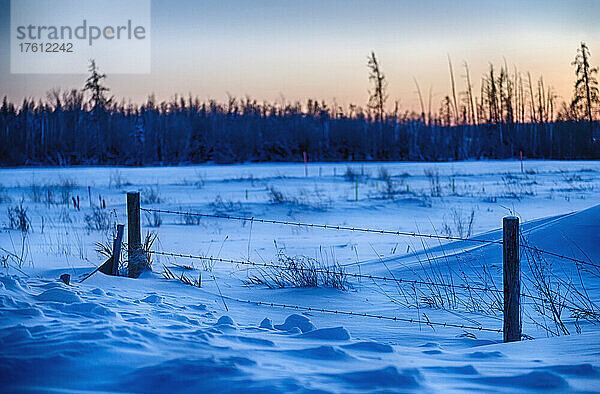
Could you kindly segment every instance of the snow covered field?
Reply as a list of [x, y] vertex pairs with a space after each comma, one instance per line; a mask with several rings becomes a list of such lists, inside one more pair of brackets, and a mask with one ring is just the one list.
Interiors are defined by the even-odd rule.
[[[323, 391], [327, 392], [394, 391], [596, 391], [600, 385], [600, 333], [597, 307], [600, 295], [600, 162], [525, 161], [523, 173], [518, 161], [471, 161], [450, 163], [347, 163], [277, 164], [212, 165], [153, 168], [29, 168], [0, 170], [0, 249], [2, 272], [0, 276], [0, 381], [5, 391], [87, 391], [166, 392], [174, 391], [267, 392]], [[502, 245], [311, 228], [160, 213], [143, 213], [142, 230], [157, 233], [153, 250], [277, 265], [306, 261], [337, 273], [342, 286], [293, 287], [281, 277], [278, 269], [153, 254], [153, 271], [136, 280], [97, 273], [79, 285], [78, 281], [106, 259], [95, 251], [95, 242], [111, 243], [115, 223], [126, 223], [126, 191], [141, 191], [142, 207], [148, 208], [441, 235], [498, 241], [503, 216], [516, 215], [521, 218], [523, 238], [528, 245], [586, 261], [587, 265], [522, 249], [523, 293], [523, 332], [529, 340], [503, 345], [501, 330]], [[200, 289], [163, 276], [165, 265], [174, 275], [201, 281]], [[19, 226], [19, 206], [25, 208], [29, 232], [9, 228]], [[69, 287], [57, 279], [66, 272], [72, 276]], [[363, 275], [375, 275], [397, 280], [370, 280]], [[314, 309], [362, 314], [323, 313]], [[73, 207], [73, 198], [79, 198], [80, 210]]]

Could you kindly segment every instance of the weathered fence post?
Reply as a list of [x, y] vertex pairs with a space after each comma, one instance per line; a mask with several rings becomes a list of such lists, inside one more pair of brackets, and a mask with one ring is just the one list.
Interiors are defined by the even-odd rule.
[[120, 261], [121, 248], [123, 235], [124, 231], [124, 225], [118, 223], [117, 228], [117, 234], [113, 244], [113, 250], [112, 271], [112, 275], [118, 275], [118, 269]]
[[519, 218], [510, 216], [503, 218], [503, 272], [504, 294], [504, 313], [503, 336], [504, 342], [520, 341], [521, 337], [520, 290], [520, 269], [519, 246]]
[[135, 277], [139, 274], [142, 256], [141, 255], [141, 232], [140, 209], [140, 196], [139, 192], [127, 192], [128, 236], [128, 277]]
[[99, 271], [107, 275], [111, 275], [115, 276], [118, 275], [118, 268], [120, 260], [121, 247], [124, 229], [124, 225], [118, 223], [117, 228], [117, 233], [115, 238], [113, 242], [113, 247], [111, 256], [102, 264], [97, 268], [81, 280], [80, 283], [87, 279], [96, 272]]

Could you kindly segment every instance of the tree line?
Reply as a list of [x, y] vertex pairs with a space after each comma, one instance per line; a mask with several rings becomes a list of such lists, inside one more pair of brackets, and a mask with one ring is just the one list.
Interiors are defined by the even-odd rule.
[[579, 159], [600, 158], [600, 101], [596, 76], [599, 68], [591, 66], [589, 49], [582, 43], [573, 62], [575, 73], [573, 97], [569, 103], [558, 103], [556, 93], [540, 78], [533, 82], [530, 74], [511, 70], [505, 64], [497, 68], [492, 65], [481, 79], [479, 92], [475, 92], [467, 64], [464, 64], [464, 89], [458, 91], [451, 60], [448, 61], [452, 91], [443, 98], [438, 110], [432, 108], [431, 92], [426, 102], [416, 79], [415, 83], [421, 112], [400, 110], [397, 100], [389, 109], [388, 85], [380, 63], [373, 52], [369, 55], [367, 65], [372, 86], [366, 107], [351, 105], [345, 108], [335, 104], [310, 99], [305, 102], [260, 102], [254, 99], [230, 97], [225, 103], [182, 96], [158, 103], [152, 94], [142, 105], [120, 103], [108, 94], [109, 90], [105, 83], [106, 77], [92, 61], [83, 89], [51, 90], [45, 99], [26, 99], [19, 105], [9, 102], [5, 96], [0, 109], [0, 164], [6, 166], [37, 165], [137, 165], [199, 163], [209, 162], [224, 163], [252, 161], [300, 161], [305, 151], [311, 161], [420, 160], [432, 161], [477, 159], [500, 159], [520, 156], [549, 159]]

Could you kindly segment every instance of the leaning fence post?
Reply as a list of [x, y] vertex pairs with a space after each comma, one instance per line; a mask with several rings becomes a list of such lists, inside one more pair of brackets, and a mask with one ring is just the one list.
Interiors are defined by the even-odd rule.
[[516, 217], [503, 217], [503, 272], [504, 294], [504, 313], [503, 336], [504, 342], [520, 341], [521, 337], [520, 291], [520, 269], [519, 246], [519, 219]]
[[124, 229], [124, 225], [118, 223], [117, 228], [117, 234], [114, 240], [113, 248], [112, 265], [112, 275], [118, 275], [118, 269], [120, 261], [121, 248]]
[[141, 262], [141, 243], [140, 200], [140, 196], [139, 192], [127, 192], [128, 236], [128, 277], [134, 277], [139, 274]]

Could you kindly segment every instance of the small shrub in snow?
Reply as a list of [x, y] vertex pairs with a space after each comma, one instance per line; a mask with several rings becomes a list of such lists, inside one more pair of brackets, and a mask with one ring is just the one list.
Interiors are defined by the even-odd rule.
[[272, 186], [269, 186], [267, 192], [268, 192], [269, 202], [272, 204], [283, 204], [287, 202], [289, 202], [288, 198], [279, 190]]
[[34, 182], [29, 186], [29, 195], [32, 202], [41, 202], [43, 197], [44, 193], [43, 189], [41, 185]]
[[392, 176], [388, 169], [384, 167], [379, 167], [378, 170], [378, 179], [384, 181], [384, 182], [390, 180]]
[[203, 188], [205, 184], [205, 176], [198, 172], [196, 172], [194, 178], [192, 179], [185, 178], [180, 181], [180, 184], [184, 186], [191, 186], [195, 187], [199, 189]]
[[142, 203], [147, 204], [158, 204], [164, 201], [161, 197], [158, 185], [154, 186], [144, 187], [140, 192]]
[[151, 251], [154, 244], [158, 239], [158, 234], [154, 232], [147, 232], [142, 242], [142, 251], [141, 249], [143, 260], [137, 265], [139, 266], [135, 269], [140, 272], [149, 270], [151, 271], [154, 260]]
[[55, 189], [51, 186], [44, 186], [43, 189], [43, 201], [46, 205], [50, 205], [58, 203], [57, 202], [55, 193]]
[[364, 166], [359, 171], [354, 168], [347, 166], [345, 171], [344, 176], [345, 179], [350, 182], [354, 182], [364, 180], [364, 179], [369, 177], [369, 175], [367, 171], [366, 173]]
[[[554, 265], [540, 252], [527, 246], [532, 246], [526, 236], [522, 235], [519, 242], [524, 246], [520, 263], [531, 273], [525, 279], [524, 284], [528, 291], [534, 295], [533, 307], [542, 317], [536, 324], [545, 328], [550, 333], [558, 336], [570, 334], [572, 329], [564, 320], [568, 317], [575, 318], [575, 329], [579, 334], [581, 330], [580, 321], [586, 321], [593, 324], [600, 324], [600, 314], [595, 303], [590, 297], [584, 278], [581, 273], [585, 270], [596, 278], [600, 277], [600, 270], [592, 266], [588, 269], [578, 264], [577, 269], [568, 274], [562, 269], [555, 269]], [[546, 319], [549, 316], [552, 320]]]
[[163, 273], [163, 278], [167, 279], [171, 279], [178, 280], [184, 284], [196, 287], [202, 287], [202, 278], [201, 273], [198, 274], [198, 278], [191, 278], [185, 275], [183, 272], [178, 276], [170, 269], [165, 265]]
[[580, 182], [584, 179], [579, 175], [578, 174], [570, 175], [570, 176], [565, 174], [564, 176], [563, 174], [563, 180], [568, 183], [579, 182]]
[[535, 195], [532, 184], [533, 186], [537, 183], [534, 181], [528, 180], [527, 176], [521, 177], [517, 175], [508, 173], [502, 176], [502, 182], [504, 187], [502, 197], [506, 198], [510, 198], [520, 200], [525, 196], [531, 196]]
[[56, 185], [52, 185], [58, 189], [59, 203], [64, 204], [70, 204], [70, 198], [72, 194], [74, 189], [78, 186], [74, 179], [65, 177], [61, 177]]
[[249, 276], [248, 283], [265, 285], [270, 288], [303, 287], [326, 287], [344, 290], [348, 288], [347, 276], [345, 271], [340, 265], [336, 263], [330, 266], [326, 265], [315, 259], [305, 256], [287, 256], [282, 251], [278, 251], [277, 260], [272, 264], [280, 267], [269, 267], [262, 269], [258, 269], [256, 274]]
[[352, 167], [346, 167], [346, 170], [344, 174], [344, 177], [347, 181], [352, 182], [353, 182], [358, 179], [359, 175]]
[[44, 185], [36, 183], [32, 183], [29, 188], [29, 195], [32, 202], [43, 202], [48, 205], [59, 204], [69, 204], [72, 193], [77, 186], [76, 182], [72, 178], [61, 177], [58, 182], [48, 184]]
[[73, 220], [70, 209], [62, 208], [59, 213], [58, 217], [58, 221], [61, 223], [65, 224], [69, 224], [73, 223]]
[[195, 172], [195, 178], [193, 182], [193, 184], [195, 187], [200, 189], [200, 188], [204, 187], [205, 183], [205, 176], [199, 172]]
[[394, 180], [390, 172], [384, 167], [379, 167], [378, 172], [378, 180], [382, 181], [383, 183], [379, 191], [382, 198], [387, 199], [393, 199], [399, 194], [409, 193], [405, 188], [404, 183], [404, 179], [407, 174], [402, 174], [399, 181]]
[[469, 214], [468, 214], [462, 210], [453, 208], [450, 212], [450, 222], [444, 217], [443, 230], [443, 234], [450, 236], [465, 237], [469, 237], [472, 235], [473, 227], [475, 216], [475, 210], [471, 209]]
[[233, 213], [231, 212], [240, 213], [242, 210], [242, 204], [238, 202], [234, 202], [229, 200], [225, 200], [219, 195], [217, 195], [214, 201], [209, 204], [211, 208], [216, 214]]
[[28, 232], [30, 228], [30, 220], [27, 213], [27, 209], [21, 204], [20, 205], [8, 208], [7, 212], [9, 221], [9, 228], [19, 230], [23, 232]]
[[497, 203], [498, 196], [487, 196], [482, 199], [483, 202], [492, 203]]
[[[192, 214], [195, 212], [190, 212], [182, 215], [178, 215], [180, 222], [185, 225], [200, 225], [201, 223], [201, 216], [196, 215]], [[180, 212], [185, 210], [183, 208], [179, 208]]]
[[442, 191], [439, 172], [437, 168], [431, 169], [425, 169], [424, 173], [427, 178], [429, 182], [430, 196], [433, 197], [439, 197], [442, 195]]
[[125, 186], [131, 185], [131, 183], [126, 180], [118, 169], [111, 171], [111, 172], [109, 176], [109, 187], [113, 187], [119, 189]]
[[104, 231], [112, 229], [110, 215], [109, 215], [106, 210], [96, 207], [94, 207], [91, 213], [85, 215], [84, 219], [86, 224], [86, 227], [90, 230]]
[[303, 188], [299, 190], [297, 197], [292, 197], [290, 200], [291, 203], [303, 208], [322, 211], [327, 210], [332, 205], [332, 201], [330, 196], [325, 193], [325, 191], [315, 186], [314, 189], [309, 189]]
[[[246, 173], [239, 176], [233, 178], [227, 179], [224, 181], [231, 182], [250, 182], [253, 187], [257, 181], [258, 183], [259, 179], [255, 177], [252, 173]], [[281, 179], [288, 178], [284, 175], [279, 173], [279, 170], [274, 177], [275, 178], [277, 179]]]
[[278, 189], [270, 185], [267, 190], [270, 204], [281, 205], [286, 204], [298, 208], [318, 210], [326, 210], [331, 206], [332, 202], [331, 198], [326, 195], [324, 191], [316, 187], [312, 191], [305, 189], [300, 189], [297, 196], [286, 195]]
[[146, 212], [145, 217], [146, 217], [147, 225], [150, 227], [160, 227], [162, 224], [162, 216], [157, 212]]
[[7, 203], [12, 201], [11, 197], [10, 197], [6, 191], [6, 189], [1, 183], [0, 186], [0, 203]]

